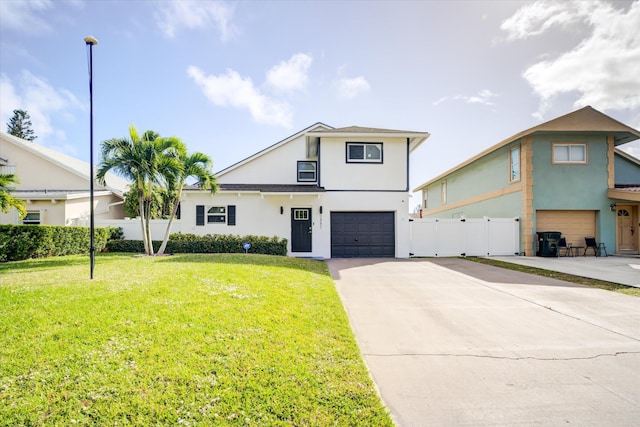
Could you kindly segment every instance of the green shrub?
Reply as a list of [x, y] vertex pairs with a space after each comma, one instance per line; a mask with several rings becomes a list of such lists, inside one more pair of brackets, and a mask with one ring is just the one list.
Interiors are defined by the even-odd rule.
[[[191, 234], [187, 234], [175, 233], [170, 236], [165, 253], [241, 253], [245, 252], [244, 243], [250, 243], [251, 247], [248, 251], [251, 253], [286, 256], [287, 252], [287, 239], [283, 239], [276, 237], [255, 236], [253, 235], [246, 236], [226, 235], [206, 235], [202, 236]], [[112, 240], [107, 243], [106, 249], [110, 252], [144, 252], [143, 242], [138, 240]], [[161, 243], [160, 241], [153, 241], [154, 250], [157, 250]]]
[[[89, 253], [90, 243], [90, 229], [86, 227], [52, 226], [42, 225], [0, 225], [0, 261], [13, 261], [34, 258]], [[94, 245], [97, 252], [104, 249], [108, 240], [122, 237], [122, 230], [114, 227], [96, 228], [94, 235]]]
[[[144, 253], [144, 246], [141, 240], [121, 240], [112, 240], [107, 243], [106, 250], [108, 252], [125, 252], [140, 253]], [[156, 243], [154, 242], [154, 248]]]

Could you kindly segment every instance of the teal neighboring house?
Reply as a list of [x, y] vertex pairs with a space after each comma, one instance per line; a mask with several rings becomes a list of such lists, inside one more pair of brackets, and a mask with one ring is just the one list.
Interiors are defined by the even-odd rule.
[[616, 148], [640, 138], [640, 132], [588, 106], [514, 135], [414, 189], [421, 192], [421, 217], [429, 218], [518, 217], [521, 224], [521, 253], [528, 256], [536, 255], [538, 232], [552, 231], [561, 232], [569, 245], [585, 247], [585, 236], [595, 236], [597, 241], [605, 244], [608, 253], [627, 254], [640, 254], [640, 160]]

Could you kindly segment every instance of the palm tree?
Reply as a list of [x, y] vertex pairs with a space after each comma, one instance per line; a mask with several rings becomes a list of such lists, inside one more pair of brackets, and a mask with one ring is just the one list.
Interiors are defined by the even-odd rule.
[[141, 137], [133, 124], [129, 128], [129, 138], [113, 138], [102, 142], [101, 150], [103, 159], [98, 169], [97, 180], [104, 185], [107, 172], [112, 171], [126, 179], [132, 181], [138, 193], [138, 200], [144, 248], [147, 255], [154, 255], [149, 226], [154, 185], [163, 184], [167, 176], [180, 174], [180, 164], [178, 160], [176, 142], [173, 138], [161, 138], [158, 133], [148, 130]]
[[178, 175], [168, 175], [168, 190], [174, 194], [173, 205], [172, 210], [162, 243], [157, 253], [160, 255], [164, 253], [170, 234], [172, 224], [177, 212], [183, 189], [188, 179], [194, 179], [201, 190], [209, 190], [213, 195], [218, 189], [216, 182], [216, 178], [212, 171], [212, 161], [210, 157], [205, 154], [198, 152], [187, 154], [185, 145], [181, 141], [177, 146], [184, 148], [177, 151], [181, 165], [180, 172]]
[[179, 159], [179, 153], [186, 150], [183, 144], [178, 138], [172, 137], [167, 138], [159, 137], [156, 133], [156, 138], [144, 147], [143, 153], [148, 172], [148, 177], [146, 181], [146, 187], [144, 191], [145, 199], [144, 209], [145, 219], [145, 228], [146, 238], [149, 245], [149, 255], [153, 255], [153, 248], [150, 230], [150, 225], [153, 196], [157, 190], [154, 190], [155, 186], [168, 186], [173, 179], [181, 174], [182, 169], [182, 165]]
[[0, 174], [0, 210], [5, 213], [8, 212], [11, 207], [15, 207], [18, 210], [19, 218], [23, 218], [27, 213], [25, 205], [23, 200], [13, 197], [10, 193], [13, 189], [12, 185], [20, 182], [14, 174]]

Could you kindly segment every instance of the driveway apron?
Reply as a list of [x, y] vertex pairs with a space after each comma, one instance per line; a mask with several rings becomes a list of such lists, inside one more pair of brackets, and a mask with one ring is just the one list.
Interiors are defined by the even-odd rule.
[[640, 298], [575, 285], [565, 282], [506, 270], [461, 259], [437, 258], [407, 260], [359, 259], [330, 259], [328, 264], [365, 361], [384, 401], [398, 426], [640, 426]]

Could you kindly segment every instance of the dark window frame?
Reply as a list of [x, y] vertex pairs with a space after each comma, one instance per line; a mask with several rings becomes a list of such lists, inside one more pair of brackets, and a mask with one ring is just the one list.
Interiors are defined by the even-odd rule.
[[209, 206], [206, 212], [206, 220], [207, 224], [227, 224], [227, 210], [226, 206], [211, 205], [213, 206]]
[[[307, 160], [303, 161], [297, 161], [297, 182], [317, 182], [317, 161], [310, 161]], [[313, 179], [301, 179], [301, 173], [308, 173], [312, 171], [302, 170], [300, 168], [301, 164], [313, 164], [314, 168], [313, 173]]]
[[[42, 223], [42, 212], [38, 210], [28, 210], [27, 213], [24, 218], [22, 218], [21, 222], [22, 224], [31, 225], [41, 225]], [[29, 217], [32, 215], [37, 215], [37, 219]]]
[[[382, 142], [351, 142], [347, 141], [345, 148], [345, 153], [346, 163], [374, 164], [383, 164], [384, 156], [384, 147]], [[367, 147], [374, 146], [379, 148], [380, 154], [380, 158], [367, 159]], [[362, 146], [362, 159], [354, 158], [351, 157], [351, 147], [356, 147], [358, 146]]]
[[[196, 226], [203, 226], [209, 224], [225, 224], [231, 226], [236, 226], [236, 205], [229, 205], [225, 206], [215, 205], [196, 205]], [[216, 209], [222, 209], [225, 211], [213, 211]]]
[[236, 224], [236, 206], [234, 205], [228, 205], [227, 208], [227, 225], [230, 226], [235, 226]]

